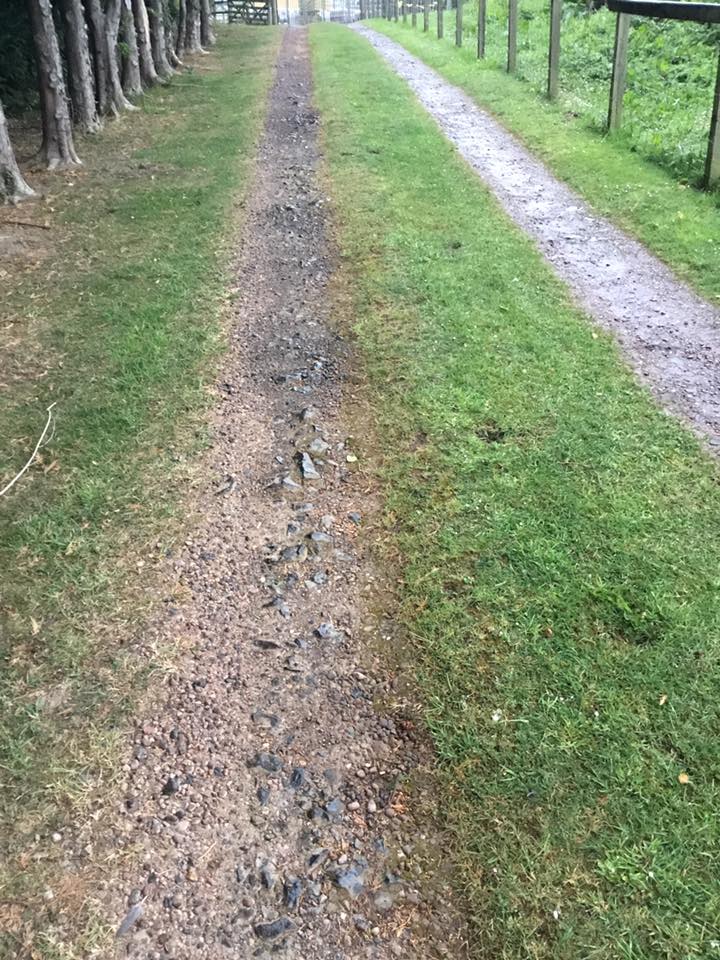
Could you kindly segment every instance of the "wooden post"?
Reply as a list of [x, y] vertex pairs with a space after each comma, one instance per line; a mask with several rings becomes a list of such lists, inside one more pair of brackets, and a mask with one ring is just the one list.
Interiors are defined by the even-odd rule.
[[423, 32], [428, 33], [429, 29], [430, 0], [423, 0]]
[[507, 73], [516, 73], [517, 57], [517, 34], [518, 12], [518, 0], [508, 0], [508, 35], [507, 64]]
[[712, 113], [708, 144], [708, 150], [706, 159], [704, 184], [707, 189], [713, 188], [720, 180], [720, 51], [719, 51], [717, 72], [714, 93]]
[[411, 0], [411, 24], [414, 29], [417, 24], [417, 0]]
[[463, 0], [456, 0], [456, 19], [455, 42], [457, 47], [462, 47], [463, 37], [462, 31], [463, 29]]
[[615, 42], [608, 117], [608, 128], [611, 132], [617, 130], [621, 124], [624, 92], [626, 83], [630, 18], [629, 14], [618, 13], [616, 24]]
[[442, 39], [444, 35], [444, 12], [445, 0], [438, 0], [437, 5], [437, 35], [438, 39]]
[[478, 0], [477, 46], [477, 56], [479, 60], [485, 58], [486, 36], [486, 22], [487, 0]]
[[550, 19], [550, 31], [549, 48], [547, 94], [550, 100], [557, 99], [559, 84], [560, 43], [562, 8], [562, 0], [551, 0]]

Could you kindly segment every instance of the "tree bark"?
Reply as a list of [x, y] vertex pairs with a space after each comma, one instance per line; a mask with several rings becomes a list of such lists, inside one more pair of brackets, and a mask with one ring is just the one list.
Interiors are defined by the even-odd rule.
[[173, 20], [169, 17], [165, 17], [165, 40], [167, 57], [170, 62], [170, 66], [177, 68], [182, 66], [182, 62], [175, 51], [177, 47], [179, 34], [177, 28], [177, 18], [180, 14], [179, 9], [177, 17]]
[[94, 72], [97, 108], [100, 115], [104, 116], [112, 112], [110, 96], [109, 69], [105, 33], [105, 16], [99, 0], [83, 0], [87, 19], [89, 25]]
[[28, 0], [37, 66], [43, 133], [41, 155], [49, 170], [80, 165], [73, 141], [72, 126], [59, 47], [50, 0]]
[[122, 62], [122, 83], [124, 91], [127, 96], [140, 96], [143, 91], [139, 61], [139, 53], [134, 15], [132, 9], [131, 0], [122, 0], [120, 28], [120, 38], [124, 47]]
[[131, 110], [136, 109], [125, 96], [122, 84], [118, 51], [118, 41], [121, 15], [124, 0], [106, 0], [105, 11], [105, 44], [107, 56], [110, 104], [112, 110], [117, 113], [123, 110]]
[[201, 53], [202, 49], [200, 38], [200, 0], [185, 0], [186, 10], [185, 39], [184, 44], [185, 50], [191, 53]]
[[209, 0], [200, 0], [200, 40], [202, 47], [208, 47], [214, 44], [216, 41], [212, 28], [211, 5]]
[[10, 139], [3, 109], [2, 102], [0, 102], [0, 201], [14, 203], [35, 196], [34, 192], [25, 181], [18, 167]]
[[62, 10], [64, 21], [64, 34], [69, 83], [74, 123], [86, 133], [96, 133], [102, 126], [98, 115], [95, 94], [95, 80], [88, 36], [88, 32], [81, 0], [62, 0]]
[[132, 0], [133, 11], [137, 33], [137, 40], [141, 81], [144, 86], [148, 87], [158, 82], [158, 77], [152, 55], [149, 21], [145, 0]]
[[172, 75], [173, 71], [167, 56], [167, 44], [165, 26], [164, 5], [161, 0], [149, 0], [148, 8], [153, 59], [157, 73], [162, 78], [166, 78]]
[[186, 28], [186, 23], [187, 11], [186, 0], [177, 0], [177, 34], [175, 42], [175, 53], [180, 58], [184, 52]]

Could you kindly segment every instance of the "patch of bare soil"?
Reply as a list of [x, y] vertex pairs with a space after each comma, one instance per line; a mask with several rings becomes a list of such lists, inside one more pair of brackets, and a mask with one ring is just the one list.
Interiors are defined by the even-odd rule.
[[720, 312], [691, 291], [639, 243], [595, 213], [575, 193], [557, 179], [505, 129], [458, 88], [450, 84], [396, 42], [362, 25], [353, 27], [366, 38], [407, 83], [438, 126], [497, 197], [504, 210], [534, 241], [560, 278], [567, 283], [578, 302], [597, 323], [614, 334], [644, 384], [667, 409], [684, 420], [714, 448], [720, 445]]
[[[149, 646], [171, 641], [189, 645], [190, 652], [163, 685], [151, 710], [137, 722], [120, 809], [83, 831], [76, 842], [107, 876], [97, 893], [105, 915], [118, 930], [117, 956], [176, 960], [283, 956], [313, 960], [466, 957], [465, 928], [449, 881], [452, 865], [436, 815], [442, 803], [433, 786], [431, 752], [416, 720], [418, 708], [382, 650], [394, 645], [392, 624], [372, 613], [383, 584], [367, 552], [366, 531], [374, 500], [354, 450], [342, 409], [354, 377], [351, 351], [331, 326], [329, 214], [315, 176], [319, 159], [306, 33], [289, 29], [280, 55], [237, 274], [238, 302], [227, 363], [217, 385], [217, 417], [200, 506], [202, 521], [171, 563], [164, 621], [146, 638]], [[83, 858], [68, 858], [68, 871], [84, 874]]]

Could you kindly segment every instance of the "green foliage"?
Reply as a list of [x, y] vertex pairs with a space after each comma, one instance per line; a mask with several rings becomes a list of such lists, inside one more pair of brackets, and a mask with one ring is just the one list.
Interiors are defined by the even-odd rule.
[[360, 37], [325, 25], [312, 33], [331, 185], [340, 223], [339, 237], [380, 430], [389, 535], [403, 559], [400, 614], [416, 644], [428, 720], [446, 776], [445, 812], [455, 830], [476, 932], [475, 957], [503, 960], [709, 960], [719, 949], [720, 767], [714, 732], [720, 722], [720, 542], [720, 494], [717, 472], [688, 431], [658, 410], [627, 369], [611, 339], [593, 331], [525, 236], [512, 226], [401, 82]]
[[[720, 35], [717, 27], [691, 23], [633, 18], [630, 37], [627, 88], [621, 140], [632, 150], [671, 171], [675, 177], [698, 184], [703, 172]], [[604, 7], [592, 12], [583, 1], [566, 4], [563, 15], [560, 78], [560, 106], [592, 130], [604, 132], [607, 114], [616, 15]], [[520, 0], [517, 77], [528, 82], [541, 97], [545, 93], [549, 31], [549, 0]], [[486, 35], [488, 63], [500, 70], [505, 67], [507, 7], [505, 0], [488, 0]], [[477, 31], [477, 2], [465, 3], [463, 25], [468, 44], [474, 44]], [[454, 35], [454, 11], [447, 10], [445, 34], [450, 43]]]
[[678, 182], [670, 172], [628, 150], [627, 140], [621, 136], [609, 138], [590, 128], [586, 120], [573, 116], [563, 104], [555, 104], [537, 96], [527, 83], [509, 76], [491, 63], [476, 60], [474, 49], [467, 43], [460, 51], [450, 42], [439, 42], [435, 37], [398, 25], [376, 21], [374, 26], [403, 44], [449, 80], [467, 91], [482, 106], [490, 110], [558, 175], [576, 189], [600, 213], [609, 217], [640, 240], [708, 298], [720, 299], [720, 192], [709, 194], [694, 190]]

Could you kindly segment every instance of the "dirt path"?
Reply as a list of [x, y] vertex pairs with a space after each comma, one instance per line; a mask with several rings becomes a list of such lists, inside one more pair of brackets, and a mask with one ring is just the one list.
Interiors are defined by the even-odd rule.
[[663, 406], [685, 420], [713, 446], [720, 446], [720, 312], [698, 297], [640, 244], [601, 217], [594, 214], [580, 197], [559, 181], [506, 130], [462, 92], [391, 39], [359, 24], [355, 29], [365, 37], [408, 84], [451, 142], [497, 197], [507, 214], [534, 239], [541, 251], [592, 318], [615, 335], [633, 367]]
[[446, 881], [443, 837], [429, 819], [428, 749], [413, 720], [416, 711], [378, 651], [391, 640], [392, 626], [373, 617], [376, 574], [366, 553], [364, 526], [373, 502], [349, 442], [342, 412], [352, 389], [352, 358], [344, 341], [326, 325], [332, 308], [327, 287], [332, 268], [323, 196], [317, 183], [318, 145], [305, 30], [289, 30], [282, 46], [238, 270], [239, 301], [229, 357], [218, 387], [218, 412], [206, 490], [199, 504], [205, 519], [174, 562], [182, 604], [170, 598], [158, 641], [182, 640], [191, 651], [167, 684], [164, 703], [137, 724], [115, 848], [105, 862], [128, 863], [101, 894], [110, 918], [120, 929], [118, 955], [141, 958], [243, 958], [282, 955], [302, 959], [464, 957], [463, 934]]

